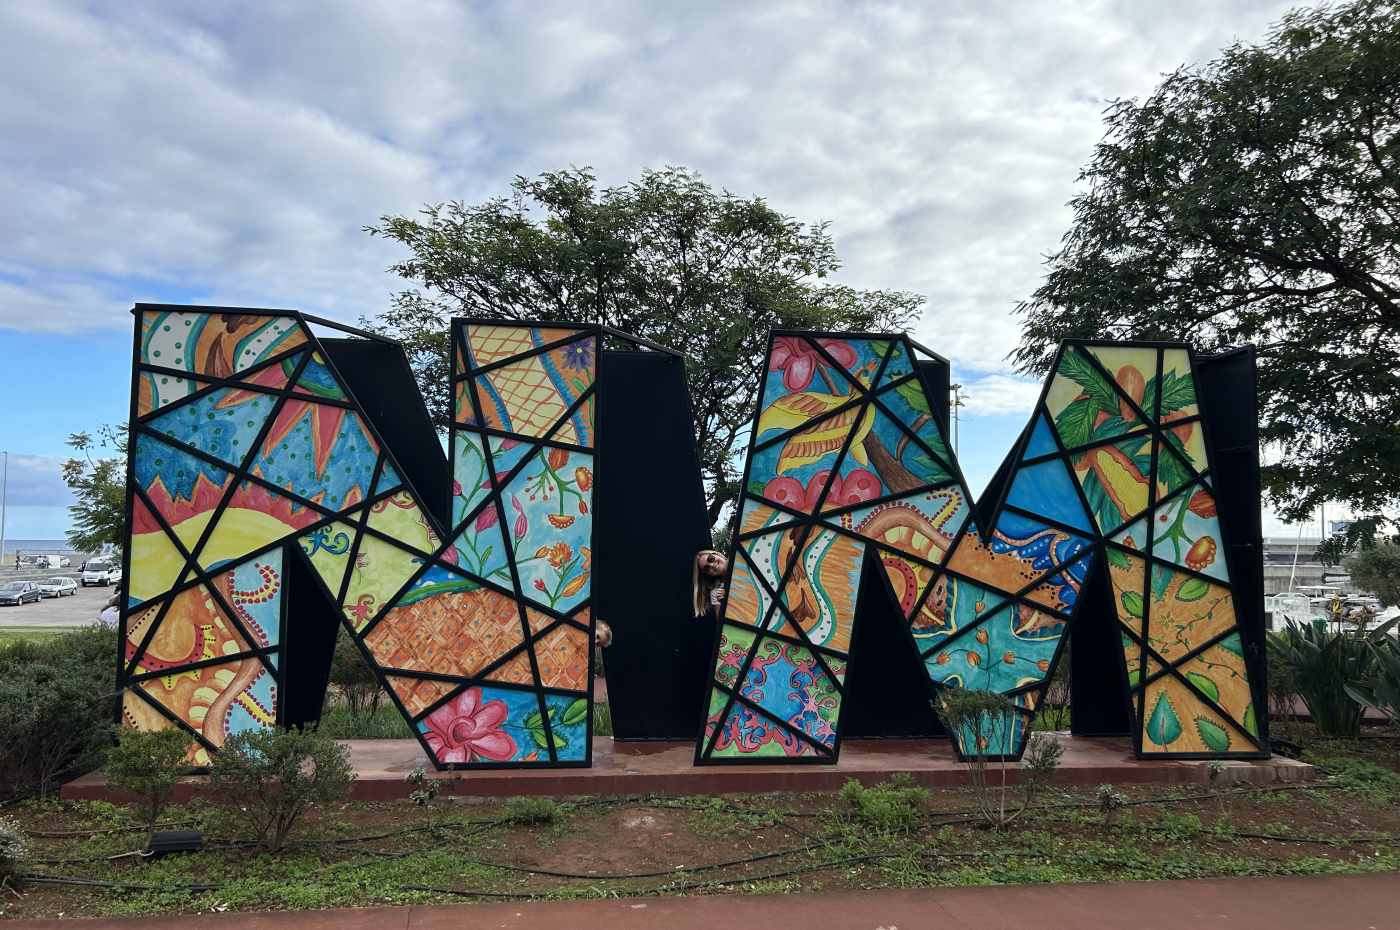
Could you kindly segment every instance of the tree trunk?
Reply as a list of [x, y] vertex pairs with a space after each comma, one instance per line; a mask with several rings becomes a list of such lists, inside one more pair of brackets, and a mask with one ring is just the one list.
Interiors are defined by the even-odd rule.
[[907, 491], [926, 484], [910, 472], [886, 449], [878, 438], [872, 434], [867, 434], [862, 441], [868, 458], [885, 485], [893, 492]]

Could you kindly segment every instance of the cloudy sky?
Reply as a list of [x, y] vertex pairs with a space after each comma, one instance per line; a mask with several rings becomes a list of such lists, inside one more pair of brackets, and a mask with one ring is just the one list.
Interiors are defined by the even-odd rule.
[[1034, 288], [1068, 221], [1077, 172], [1099, 137], [1106, 100], [1149, 93], [1162, 71], [1209, 57], [1234, 39], [1257, 39], [1288, 5], [1258, 0], [1166, 3], [519, 3], [89, 3], [16, 0], [0, 5], [0, 196], [6, 223], [0, 242], [0, 445], [11, 450], [10, 538], [61, 537], [67, 496], [55, 472], [67, 434], [125, 417], [131, 304], [138, 299], [294, 307], [349, 321], [381, 310], [398, 284], [386, 271], [398, 248], [361, 232], [379, 216], [446, 199], [478, 200], [503, 192], [512, 175], [591, 165], [605, 184], [625, 182], [645, 167], [685, 164], [734, 193], [765, 195], [777, 208], [807, 220], [832, 220], [846, 284], [917, 291], [929, 300], [916, 338], [952, 358], [969, 393], [961, 453], [974, 485], [988, 478], [1023, 422], [1038, 386], [1013, 377], [1002, 359], [1018, 337], [1011, 307]]

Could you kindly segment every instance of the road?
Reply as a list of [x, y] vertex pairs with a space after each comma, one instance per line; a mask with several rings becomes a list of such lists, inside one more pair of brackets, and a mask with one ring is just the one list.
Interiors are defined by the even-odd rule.
[[30, 603], [19, 606], [0, 606], [0, 631], [17, 627], [54, 629], [85, 626], [95, 621], [113, 592], [111, 587], [80, 587], [74, 596], [59, 598], [46, 598], [36, 603]]

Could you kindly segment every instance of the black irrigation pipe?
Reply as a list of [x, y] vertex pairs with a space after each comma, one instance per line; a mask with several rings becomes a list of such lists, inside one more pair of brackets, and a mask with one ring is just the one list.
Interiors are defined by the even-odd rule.
[[18, 876], [19, 882], [24, 883], [62, 885], [72, 885], [76, 886], [161, 891], [174, 891], [181, 890], [193, 893], [203, 893], [217, 890], [218, 886], [206, 884], [191, 884], [157, 885], [142, 883], [111, 881], [78, 877], [35, 874], [30, 873]]
[[[131, 826], [104, 829], [55, 831], [41, 831], [25, 830], [26, 835], [37, 838], [65, 838], [95, 836], [131, 832], [146, 831], [147, 827], [143, 825], [133, 825]], [[198, 821], [188, 820], [155, 825], [157, 830], [187, 826], [198, 823]]]
[[664, 877], [669, 875], [686, 874], [753, 863], [815, 850], [824, 847], [825, 843], [815, 842], [809, 844], [728, 861], [694, 866], [679, 866], [671, 869], [653, 872], [584, 874], [555, 871], [467, 858], [463, 861], [471, 864], [510, 871], [558, 878], [588, 880], [622, 880]]

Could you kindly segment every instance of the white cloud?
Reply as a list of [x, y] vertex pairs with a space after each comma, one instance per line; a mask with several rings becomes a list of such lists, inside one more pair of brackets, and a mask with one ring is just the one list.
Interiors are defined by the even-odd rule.
[[57, 457], [11, 453], [8, 457], [8, 473], [6, 502], [9, 507], [43, 507], [66, 506], [72, 502], [73, 496], [61, 478], [62, 459]]
[[[1247, 0], [1227, 7], [1199, 0], [1148, 9], [1123, 3], [908, 3], [531, 4], [527, 15], [510, 5], [427, 2], [404, 6], [365, 1], [334, 4], [0, 5], [0, 196], [9, 220], [0, 251], [0, 327], [59, 330], [127, 325], [131, 300], [174, 292], [205, 301], [292, 306], [346, 319], [381, 309], [401, 283], [384, 271], [399, 251], [360, 230], [384, 212], [414, 212], [423, 202], [501, 193], [511, 175], [592, 164], [606, 183], [624, 182], [646, 167], [685, 163], [738, 194], [758, 193], [806, 220], [832, 219], [846, 284], [914, 290], [930, 300], [915, 335], [969, 372], [1006, 374], [1005, 356], [1018, 338], [1010, 308], [1033, 289], [1067, 222], [1075, 175], [1101, 133], [1100, 112], [1107, 98], [1148, 92], [1160, 72], [1209, 55], [1238, 35], [1258, 36], [1287, 4]], [[986, 384], [987, 404], [1007, 404], [1019, 388], [1006, 381]]]
[[995, 374], [961, 380], [964, 391], [960, 391], [964, 404], [964, 415], [988, 415], [1019, 414], [1028, 418], [1041, 392], [1042, 386], [1040, 381]]

